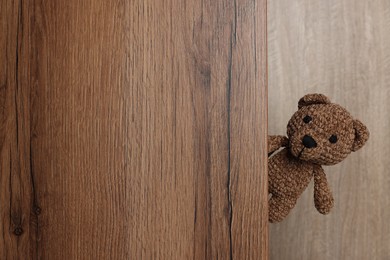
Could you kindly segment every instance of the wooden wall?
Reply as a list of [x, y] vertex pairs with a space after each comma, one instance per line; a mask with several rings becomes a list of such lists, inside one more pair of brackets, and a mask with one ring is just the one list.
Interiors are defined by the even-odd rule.
[[296, 109], [298, 99], [306, 93], [317, 92], [326, 94], [335, 102], [342, 104], [356, 117], [365, 122], [371, 133], [371, 138], [363, 149], [352, 155], [339, 165], [325, 168], [335, 197], [335, 206], [330, 215], [324, 216], [315, 211], [313, 199], [313, 185], [309, 186], [288, 218], [283, 223], [270, 225], [270, 245], [271, 259], [279, 260], [324, 259], [390, 259], [390, 101], [390, 0], [359, 1], [353, 0], [293, 0], [269, 1], [268, 18], [269, 98], [269, 134], [285, 134], [287, 121]]

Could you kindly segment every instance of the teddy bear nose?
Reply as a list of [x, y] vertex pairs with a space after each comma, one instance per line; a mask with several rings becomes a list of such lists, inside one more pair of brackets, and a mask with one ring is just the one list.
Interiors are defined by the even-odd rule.
[[302, 140], [302, 144], [307, 148], [313, 148], [317, 147], [317, 143], [316, 142], [311, 136], [307, 135], [305, 135]]

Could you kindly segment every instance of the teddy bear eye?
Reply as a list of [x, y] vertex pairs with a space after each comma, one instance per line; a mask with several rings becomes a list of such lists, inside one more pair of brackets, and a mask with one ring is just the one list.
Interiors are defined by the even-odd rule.
[[311, 117], [308, 115], [306, 115], [303, 119], [304, 123], [306, 123], [306, 124], [312, 121], [312, 117]]
[[337, 141], [338, 140], [336, 135], [332, 135], [329, 139], [330, 143], [336, 143]]

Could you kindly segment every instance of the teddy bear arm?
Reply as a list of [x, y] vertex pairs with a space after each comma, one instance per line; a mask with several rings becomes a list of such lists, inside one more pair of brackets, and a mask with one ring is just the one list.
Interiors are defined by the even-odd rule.
[[320, 165], [319, 167], [314, 170], [314, 201], [316, 209], [322, 214], [328, 214], [333, 206], [334, 205], [334, 201], [332, 193], [328, 184], [326, 176], [324, 171]]
[[268, 136], [268, 152], [269, 156], [271, 154], [280, 148], [288, 145], [288, 138], [284, 136], [278, 135], [270, 135], [272, 136]]

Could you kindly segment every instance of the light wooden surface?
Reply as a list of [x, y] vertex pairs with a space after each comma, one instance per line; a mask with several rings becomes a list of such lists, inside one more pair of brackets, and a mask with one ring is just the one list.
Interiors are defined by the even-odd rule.
[[128, 1], [78, 0], [56, 1], [43, 0], [27, 1], [0, 1], [0, 171], [0, 259], [253, 259], [268, 259], [266, 144], [267, 129], [266, 76], [266, 1], [236, 0], [189, 1], [174, 0], [164, 1], [144, 0]]
[[370, 139], [363, 149], [351, 155], [339, 165], [325, 168], [335, 199], [335, 206], [330, 215], [324, 216], [315, 211], [313, 199], [313, 184], [309, 186], [287, 219], [280, 224], [273, 224], [270, 228], [270, 249], [271, 259], [279, 260], [330, 259], [390, 259], [390, 158], [390, 115], [390, 2], [386, 0], [363, 1], [347, 0], [314, 1], [304, 0], [293, 1], [285, 0], [269, 1], [268, 23], [269, 77], [269, 134], [285, 134], [287, 121], [297, 108], [297, 100], [306, 93], [317, 92], [326, 94], [335, 102], [342, 104], [356, 117], [365, 122], [371, 133]]

